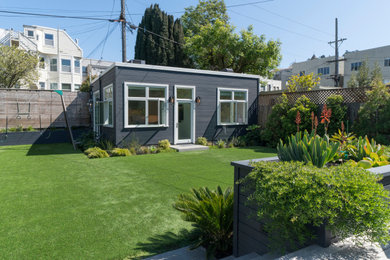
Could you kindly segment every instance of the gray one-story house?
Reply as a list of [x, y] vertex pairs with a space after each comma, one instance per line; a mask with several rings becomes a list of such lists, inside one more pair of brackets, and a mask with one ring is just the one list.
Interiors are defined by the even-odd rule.
[[260, 76], [228, 72], [201, 70], [182, 68], [128, 63], [115, 63], [91, 83], [93, 96], [93, 123], [94, 131], [99, 135], [110, 140], [117, 145], [124, 145], [135, 139], [142, 145], [157, 144], [159, 140], [166, 139], [175, 144], [186, 143], [195, 143], [197, 137], [203, 136], [210, 140], [228, 139], [244, 133], [247, 126], [257, 123], [257, 101], [260, 80]]

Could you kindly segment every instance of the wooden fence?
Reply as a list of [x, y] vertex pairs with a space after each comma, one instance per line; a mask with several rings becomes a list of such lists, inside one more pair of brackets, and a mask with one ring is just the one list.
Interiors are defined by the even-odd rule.
[[[318, 105], [322, 105], [326, 103], [327, 98], [332, 95], [341, 95], [344, 99], [344, 103], [348, 106], [347, 116], [350, 122], [352, 122], [356, 119], [357, 115], [360, 105], [366, 101], [366, 91], [372, 89], [368, 87], [369, 88], [345, 88], [341, 89], [317, 90], [290, 93], [286, 93], [289, 103], [290, 104], [294, 104], [298, 98], [304, 95], [310, 99], [314, 103]], [[258, 124], [261, 126], [265, 126], [272, 108], [278, 101], [278, 99], [283, 93], [279, 91], [277, 92], [261, 92], [258, 99]]]
[[[0, 129], [15, 127], [21, 126], [25, 128], [31, 126], [36, 129], [40, 128], [42, 129], [50, 127], [66, 127], [60, 95], [52, 91], [42, 90], [5, 89], [0, 89]], [[90, 94], [82, 92], [64, 92], [64, 99], [69, 120], [72, 127], [79, 127], [90, 126], [90, 117], [89, 104]]]

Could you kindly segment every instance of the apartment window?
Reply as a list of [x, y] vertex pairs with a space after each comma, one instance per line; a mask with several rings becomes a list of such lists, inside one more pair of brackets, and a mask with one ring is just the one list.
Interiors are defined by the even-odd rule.
[[106, 126], [112, 127], [113, 125], [113, 86], [111, 83], [110, 85], [104, 88], [103, 89], [103, 117], [104, 115], [103, 121], [103, 125]]
[[360, 68], [362, 64], [362, 62], [354, 62], [356, 63], [351, 63], [351, 71], [358, 71]]
[[74, 84], [74, 90], [76, 91], [80, 90], [81, 85], [79, 84]]
[[71, 60], [69, 59], [62, 59], [61, 62], [62, 68], [62, 72], [71, 72]]
[[328, 67], [324, 67], [322, 68], [318, 68], [318, 74], [327, 75], [330, 73], [330, 68]]
[[45, 58], [44, 57], [40, 57], [39, 60], [39, 68], [41, 69], [45, 69]]
[[49, 34], [45, 33], [45, 45], [54, 46], [54, 38], [53, 34]]
[[57, 59], [51, 59], [50, 62], [50, 71], [57, 71]]
[[14, 47], [19, 47], [19, 40], [11, 40], [11, 46]]
[[71, 91], [71, 84], [67, 83], [62, 83], [61, 87], [62, 85], [62, 90], [69, 91]]
[[39, 85], [40, 89], [45, 89], [45, 82], [39, 82]]
[[74, 62], [74, 69], [75, 73], [80, 73], [80, 60], [79, 59], [75, 59]]
[[300, 76], [304, 76], [305, 75], [305, 71], [300, 71], [299, 74]]
[[126, 83], [125, 86], [125, 126], [130, 127], [137, 127], [141, 126], [145, 127], [168, 126], [168, 85], [137, 83]]
[[58, 83], [50, 83], [50, 89], [53, 90], [57, 90], [58, 88]]
[[30, 30], [27, 31], [27, 36], [30, 37], [34, 37], [34, 31]]
[[389, 67], [390, 65], [390, 58], [388, 58], [384, 60], [384, 65], [385, 67]]
[[248, 93], [248, 89], [232, 89], [218, 88], [217, 105], [217, 109], [218, 113], [217, 120], [218, 125], [232, 125], [247, 124], [247, 115]]
[[87, 74], [88, 72], [87, 67], [86, 66], [82, 66], [82, 72], [83, 74]]

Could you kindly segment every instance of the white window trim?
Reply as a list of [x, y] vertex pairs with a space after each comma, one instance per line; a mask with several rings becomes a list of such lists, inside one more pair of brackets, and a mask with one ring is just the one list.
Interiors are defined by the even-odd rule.
[[[167, 84], [144, 83], [132, 82], [125, 82], [123, 83], [124, 95], [124, 128], [148, 128], [165, 127], [169, 127], [169, 105], [168, 101], [169, 95], [169, 85]], [[145, 123], [147, 124], [135, 125], [129, 125], [128, 122], [128, 101], [132, 100], [137, 101], [157, 100], [161, 100], [164, 98], [149, 98], [149, 91], [146, 91], [146, 97], [128, 97], [128, 86], [142, 86], [147, 88], [152, 87], [164, 87], [165, 89], [165, 99], [164, 99], [166, 107], [166, 124], [156, 125], [148, 125], [148, 107], [149, 106], [145, 105]]]
[[111, 86], [112, 90], [112, 95], [114, 95], [113, 83], [112, 85], [112, 83], [103, 88], [102, 96], [104, 97], [102, 98], [103, 104], [103, 116], [105, 120], [105, 114], [106, 114], [105, 107], [105, 103], [111, 101], [112, 103], [112, 114], [111, 112], [112, 120], [112, 124], [105, 123], [107, 122], [105, 121], [103, 122], [102, 126], [105, 127], [113, 128], [114, 120], [114, 104], [113, 97], [110, 98], [106, 100], [105, 97], [105, 89], [110, 88]]
[[97, 99], [99, 99], [100, 91], [98, 90], [94, 91], [92, 96], [93, 102], [93, 131], [99, 135], [99, 127], [98, 123], [100, 122], [96, 122], [96, 105], [98, 101]]
[[[195, 101], [196, 97], [196, 86], [180, 85], [175, 85], [174, 88], [175, 105], [174, 122], [174, 142], [175, 144], [184, 143], [194, 143], [195, 141], [196, 119], [196, 105]], [[179, 133], [178, 132], [178, 104], [179, 102], [186, 103], [191, 103], [192, 119], [192, 126], [191, 139], [187, 140], [179, 140], [178, 137]], [[192, 99], [189, 99], [177, 98], [177, 88], [181, 89], [185, 88], [190, 89], [192, 89]]]
[[[248, 89], [244, 89], [226, 88], [217, 88], [217, 124], [218, 126], [233, 125], [247, 125], [248, 123], [248, 108], [249, 104], [248, 103]], [[230, 102], [242, 103], [246, 103], [246, 113], [245, 122], [243, 123], [221, 123], [221, 121], [220, 116], [221, 118], [220, 111], [220, 103], [224, 103], [222, 102], [232, 103]], [[246, 92], [246, 99], [244, 100], [221, 100], [220, 97], [220, 92], [223, 91], [229, 91], [236, 92], [234, 91], [241, 92]]]

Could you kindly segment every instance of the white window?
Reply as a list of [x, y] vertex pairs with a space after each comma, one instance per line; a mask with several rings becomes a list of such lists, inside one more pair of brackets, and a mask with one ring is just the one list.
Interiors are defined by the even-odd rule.
[[168, 85], [158, 84], [134, 83], [125, 83], [124, 91], [125, 99], [125, 127], [164, 127], [168, 126]]
[[27, 36], [30, 37], [34, 37], [34, 31], [30, 30], [27, 31]]
[[40, 89], [43, 89], [44, 91], [45, 87], [45, 82], [39, 82]]
[[50, 89], [53, 90], [57, 90], [58, 88], [58, 83], [50, 83]]
[[78, 90], [76, 91], [80, 90], [81, 85], [79, 84], [74, 84], [74, 90]]
[[62, 59], [61, 62], [62, 68], [62, 72], [71, 72], [71, 60], [67, 59]]
[[62, 90], [67, 91], [71, 91], [71, 84], [69, 83], [62, 83]]
[[50, 62], [50, 71], [57, 71], [57, 59], [55, 58], [53, 59], [51, 59]]
[[106, 126], [112, 127], [113, 125], [113, 85], [111, 84], [103, 88], [103, 125]]
[[81, 72], [80, 67], [80, 59], [75, 59], [74, 62], [74, 71], [75, 73], [79, 73]]
[[217, 103], [217, 125], [245, 125], [248, 121], [247, 117], [248, 103], [248, 89], [238, 89], [218, 88]]
[[53, 34], [49, 34], [45, 33], [45, 45], [54, 46], [54, 38]]

